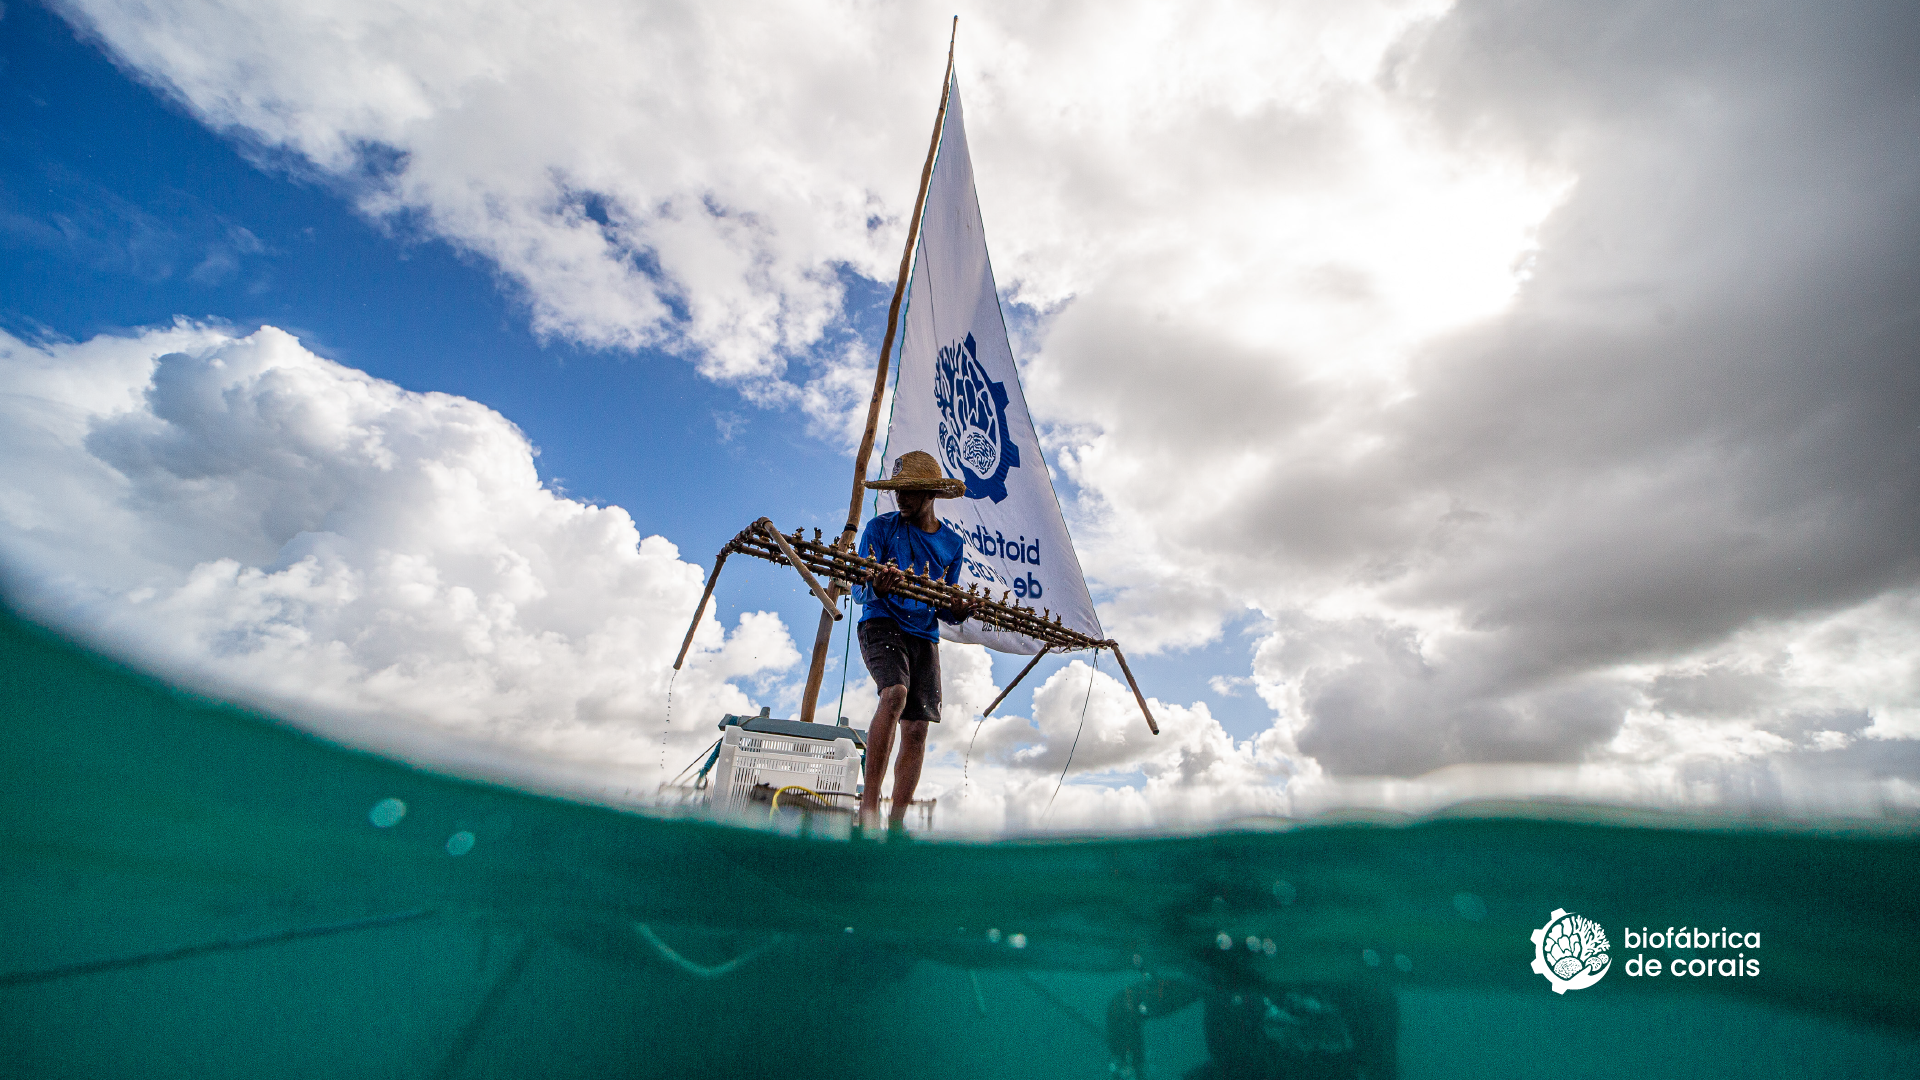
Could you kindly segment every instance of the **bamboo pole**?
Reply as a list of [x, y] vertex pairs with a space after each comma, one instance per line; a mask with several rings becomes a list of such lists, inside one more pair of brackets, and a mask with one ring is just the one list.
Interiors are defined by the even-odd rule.
[[881, 403], [884, 397], [900, 309], [910, 273], [926, 200], [949, 105], [958, 17], [954, 16], [951, 34], [949, 52], [936, 119], [923, 169], [889, 311], [876, 378], [869, 405], [869, 412], [856, 458], [852, 490], [846, 524], [841, 539], [841, 546], [852, 543], [859, 526], [860, 505], [865, 485], [864, 479], [875, 439]]
[[[857, 537], [861, 502], [865, 487], [864, 479], [875, 440], [881, 403], [884, 399], [900, 309], [908, 279], [949, 101], [958, 19], [956, 14], [951, 26], [949, 48], [939, 107], [919, 185], [883, 339], [883, 346], [862, 438], [857, 454], [847, 519], [837, 546], [850, 549]], [[830, 643], [833, 619], [823, 613], [818, 627], [801, 706], [801, 722], [812, 722]]]
[[103, 972], [136, 968], [217, 953], [244, 950], [332, 935], [391, 926], [426, 918], [436, 914], [432, 908], [406, 911], [338, 923], [261, 933], [119, 958], [76, 963], [36, 970], [0, 974], [0, 986], [19, 986], [60, 980]]
[[[824, 677], [825, 660], [831, 650], [833, 631], [839, 617], [830, 618], [824, 611], [818, 621], [810, 658], [809, 670], [799, 718], [802, 722], [815, 723], [816, 703]], [[836, 599], [844, 593], [837, 584], [832, 587], [832, 592]]]
[[1151, 733], [1158, 735], [1159, 729], [1149, 709], [1145, 698], [1127, 664], [1126, 660], [1117, 643], [1110, 641], [1106, 644], [1111, 648], [1145, 717]]
[[769, 519], [762, 518], [756, 524], [765, 536], [770, 538], [787, 560], [798, 572], [804, 581], [825, 609], [823, 617], [835, 622], [844, 616], [839, 611], [834, 597], [828, 593], [798, 556], [785, 538]]
[[507, 965], [491, 985], [474, 1013], [458, 1033], [454, 1042], [433, 1075], [434, 1080], [450, 1080], [457, 1075], [482, 1034], [544, 940], [539, 934], [529, 934]]
[[717, 555], [713, 569], [708, 578], [701, 598], [697, 607], [682, 645], [673, 667], [676, 671], [681, 668], [706, 607], [713, 593], [721, 569], [729, 553], [729, 549], [723, 548]]
[[989, 705], [982, 712], [983, 717], [990, 715], [993, 711], [1051, 650], [1052, 645], [1043, 645], [1043, 647]]

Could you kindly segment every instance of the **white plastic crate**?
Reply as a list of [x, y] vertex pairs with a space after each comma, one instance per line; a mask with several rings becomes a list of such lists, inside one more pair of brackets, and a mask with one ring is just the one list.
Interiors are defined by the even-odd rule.
[[[749, 792], [761, 783], [777, 789], [796, 784], [815, 792], [856, 794], [861, 778], [861, 754], [850, 734], [830, 740], [794, 734], [755, 731], [731, 724], [726, 725], [710, 788], [713, 811], [724, 817], [744, 812], [749, 807]], [[850, 808], [852, 800], [831, 800]], [[821, 730], [840, 730], [817, 725], [806, 725]]]

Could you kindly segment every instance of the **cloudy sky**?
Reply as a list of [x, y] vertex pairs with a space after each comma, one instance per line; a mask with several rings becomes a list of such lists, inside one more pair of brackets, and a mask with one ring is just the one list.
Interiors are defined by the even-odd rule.
[[[925, 780], [946, 828], [978, 832], [1182, 825], [1359, 803], [1417, 808], [1482, 795], [1799, 812], [1875, 813], [1920, 805], [1920, 47], [1911, 4], [1341, 3], [962, 5], [957, 67], [990, 247], [1033, 411], [1106, 629], [1127, 646], [1165, 729], [1149, 737], [1109, 661], [1049, 660], [991, 721], [973, 722], [1021, 660], [948, 645], [945, 712]], [[717, 546], [762, 513], [785, 525], [835, 526], [939, 85], [951, 8], [911, 4], [433, 3], [71, 0], [0, 15], [0, 579], [14, 605], [170, 677], [264, 706], [356, 745], [619, 801], [642, 800], [709, 742], [719, 712], [797, 708], [811, 601], [771, 567], [730, 570], [688, 669], [669, 685], [669, 662]], [[854, 657], [841, 710], [863, 725], [874, 693]], [[827, 715], [844, 691], [836, 652]]]

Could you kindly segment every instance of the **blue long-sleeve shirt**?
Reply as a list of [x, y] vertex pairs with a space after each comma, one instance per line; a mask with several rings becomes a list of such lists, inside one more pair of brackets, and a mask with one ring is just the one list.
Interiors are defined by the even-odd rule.
[[[964, 537], [943, 522], [937, 532], [928, 534], [893, 511], [872, 518], [864, 529], [857, 550], [861, 555], [897, 565], [911, 573], [922, 572], [951, 584], [957, 582], [965, 544]], [[895, 594], [880, 594], [862, 583], [852, 587], [853, 598], [863, 606], [861, 622], [882, 617], [893, 619], [904, 632], [936, 643], [939, 639], [938, 620], [956, 624], [962, 619], [919, 601]]]

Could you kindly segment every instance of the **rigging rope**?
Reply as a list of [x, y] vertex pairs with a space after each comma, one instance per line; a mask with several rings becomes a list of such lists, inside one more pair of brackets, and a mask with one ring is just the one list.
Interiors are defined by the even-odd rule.
[[[666, 787], [675, 784], [705, 758], [713, 754], [723, 740], [722, 738], [700, 751], [681, 771], [668, 781]], [[704, 779], [705, 770], [701, 774]]]
[[661, 957], [688, 974], [704, 979], [715, 979], [729, 974], [743, 965], [785, 942], [787, 935], [775, 934], [771, 940], [718, 965], [701, 965], [686, 958], [660, 938], [648, 924], [636, 921], [633, 925], [638, 935], [653, 948]]
[[976, 723], [975, 731], [969, 741], [968, 747], [963, 760], [963, 797], [970, 783], [969, 773], [971, 752], [980, 732], [987, 718], [983, 715]]
[[1084, 729], [1084, 725], [1098, 664], [1099, 650], [1095, 649], [1090, 672], [1089, 685], [1083, 703], [1082, 713], [1078, 728], [1060, 777], [1056, 784], [1056, 788], [1042, 814], [1043, 818], [1049, 813], [1063, 783], [1071, 764], [1080, 737]]

